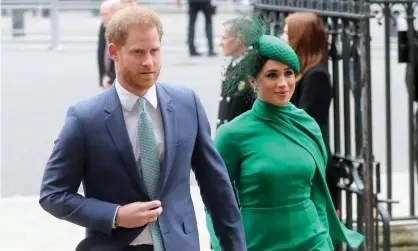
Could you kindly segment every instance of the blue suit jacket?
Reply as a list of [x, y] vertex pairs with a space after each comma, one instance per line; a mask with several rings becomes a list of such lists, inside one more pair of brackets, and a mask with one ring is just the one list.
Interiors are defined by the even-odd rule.
[[[120, 228], [113, 230], [112, 223], [117, 206], [139, 201], [149, 201], [141, 174], [138, 170], [122, 113], [122, 107], [114, 86], [98, 95], [89, 98], [69, 108], [64, 125], [56, 141], [45, 170], [40, 193], [40, 205], [48, 212], [60, 219], [85, 227], [90, 238], [96, 238], [89, 250], [122, 250], [142, 232], [143, 228], [128, 229]], [[199, 251], [199, 243], [196, 219], [190, 191], [190, 171], [194, 171], [204, 203], [212, 216], [216, 233], [225, 251], [245, 251], [246, 247], [242, 221], [226, 169], [220, 156], [214, 147], [210, 135], [210, 128], [205, 111], [197, 95], [189, 88], [157, 83], [157, 97], [163, 120], [165, 137], [165, 149], [161, 181], [157, 198], [162, 202], [163, 211], [158, 220], [167, 251]], [[82, 181], [85, 196], [76, 193]]]

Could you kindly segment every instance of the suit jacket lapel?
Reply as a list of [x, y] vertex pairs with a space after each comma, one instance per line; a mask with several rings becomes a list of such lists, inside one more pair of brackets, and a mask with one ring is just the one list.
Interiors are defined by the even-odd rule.
[[109, 114], [105, 119], [105, 123], [114, 143], [118, 150], [125, 165], [124, 166], [129, 174], [129, 176], [132, 180], [136, 187], [134, 187], [137, 191], [141, 191], [147, 194], [144, 184], [142, 181], [142, 175], [138, 171], [137, 165], [124, 120], [123, 113], [119, 98], [116, 91], [114, 85], [108, 90], [107, 90], [104, 110]]
[[164, 152], [164, 159], [162, 163], [162, 170], [159, 187], [158, 191], [159, 191], [158, 197], [160, 196], [164, 188], [168, 178], [174, 159], [175, 155], [176, 141], [176, 134], [177, 126], [175, 116], [175, 110], [171, 103], [171, 98], [167, 93], [165, 88], [160, 84], [156, 84], [157, 90], [158, 105], [159, 105], [163, 122], [165, 143]]

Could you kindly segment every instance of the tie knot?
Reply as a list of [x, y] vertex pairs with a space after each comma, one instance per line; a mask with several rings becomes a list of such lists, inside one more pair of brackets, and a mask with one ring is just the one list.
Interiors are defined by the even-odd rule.
[[139, 97], [138, 101], [140, 106], [139, 108], [140, 112], [146, 112], [146, 99], [143, 97]]

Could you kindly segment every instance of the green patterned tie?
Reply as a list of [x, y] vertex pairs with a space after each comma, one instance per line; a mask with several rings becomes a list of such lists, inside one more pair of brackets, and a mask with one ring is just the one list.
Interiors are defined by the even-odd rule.
[[[138, 136], [140, 152], [139, 160], [142, 168], [142, 172], [146, 189], [151, 200], [154, 200], [156, 196], [160, 177], [160, 164], [157, 143], [154, 132], [151, 119], [146, 109], [146, 99], [141, 96], [138, 100], [140, 107], [138, 123]], [[154, 249], [154, 251], [165, 251], [164, 246], [158, 222], [149, 223], [151, 231]]]

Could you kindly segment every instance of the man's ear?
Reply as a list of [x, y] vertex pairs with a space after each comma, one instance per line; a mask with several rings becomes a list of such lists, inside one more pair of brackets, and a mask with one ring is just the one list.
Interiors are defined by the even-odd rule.
[[242, 35], [237, 35], [235, 39], [236, 42], [241, 45], [244, 45], [244, 39]]
[[118, 61], [118, 53], [116, 45], [113, 43], [109, 43], [108, 48], [108, 52], [110, 56], [113, 60], [114, 61]]

